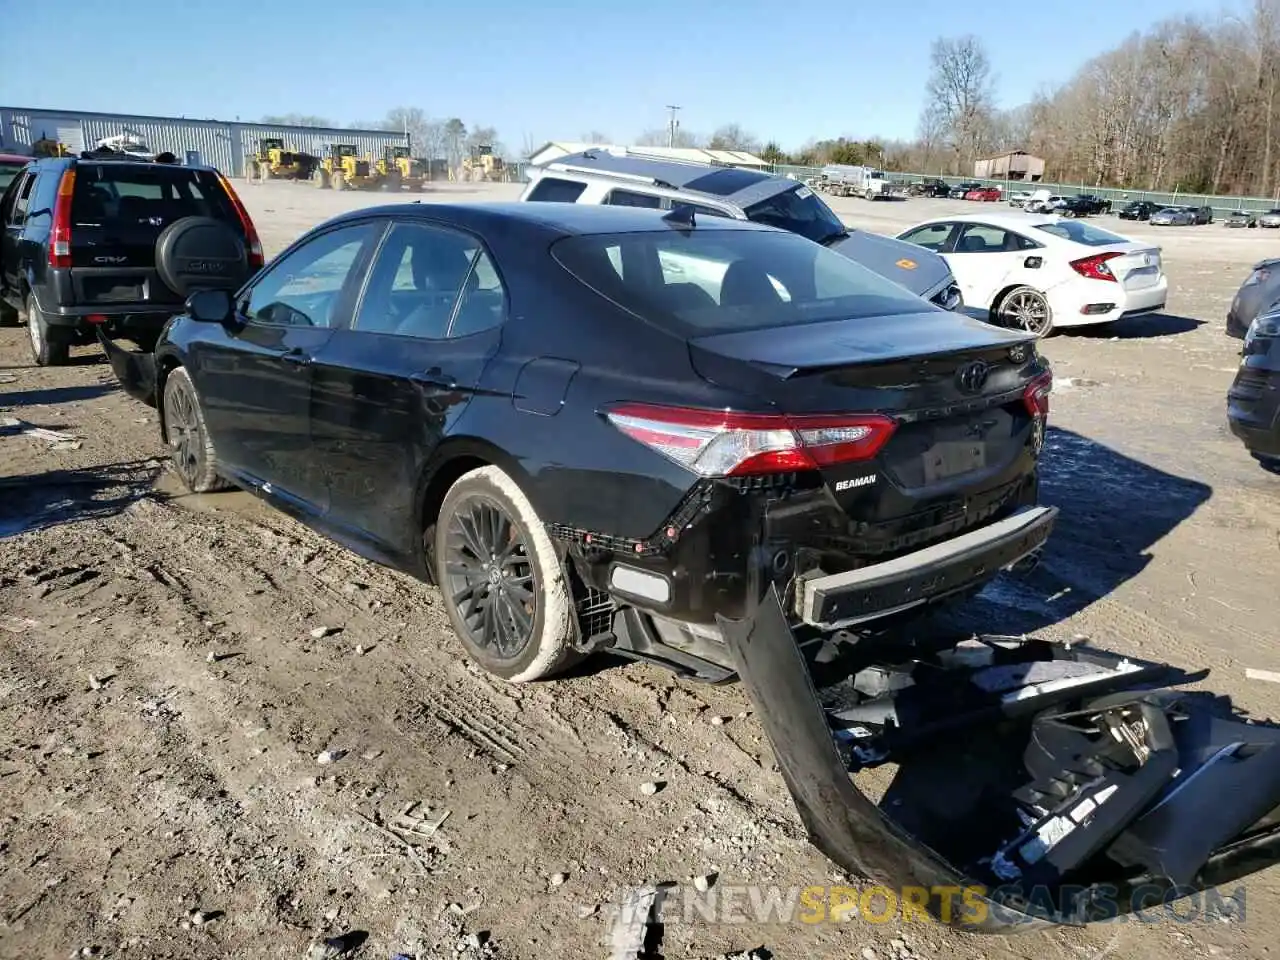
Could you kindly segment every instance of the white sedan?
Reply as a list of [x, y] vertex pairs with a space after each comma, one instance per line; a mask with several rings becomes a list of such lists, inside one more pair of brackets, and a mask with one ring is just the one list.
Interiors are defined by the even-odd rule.
[[1168, 284], [1163, 272], [1159, 247], [1128, 239], [1080, 220], [1042, 214], [977, 214], [935, 218], [914, 226], [897, 237], [943, 255], [955, 275], [967, 307], [987, 309], [993, 322], [1046, 336], [1053, 328], [1103, 323], [1165, 308]]

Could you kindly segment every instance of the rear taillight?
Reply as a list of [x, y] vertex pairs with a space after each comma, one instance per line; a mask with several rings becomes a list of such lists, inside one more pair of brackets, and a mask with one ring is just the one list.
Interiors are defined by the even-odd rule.
[[245, 233], [248, 250], [248, 260], [250, 268], [255, 271], [261, 268], [264, 264], [264, 258], [263, 249], [255, 227], [245, 207], [227, 179], [219, 172], [217, 176], [221, 185], [233, 207]]
[[55, 199], [49, 245], [49, 266], [53, 268], [68, 268], [72, 267], [71, 244], [71, 211], [75, 181], [75, 170], [71, 167], [62, 174]]
[[604, 415], [620, 431], [696, 474], [706, 477], [756, 475], [819, 469], [824, 466], [873, 459], [893, 434], [897, 423], [888, 417], [873, 415], [786, 416], [626, 403], [611, 407]]
[[1122, 255], [1120, 252], [1112, 251], [1072, 261], [1070, 265], [1077, 273], [1086, 278], [1100, 280], [1116, 282], [1117, 279], [1106, 262]]
[[1052, 386], [1052, 372], [1047, 372], [1030, 381], [1024, 391], [1023, 396], [1024, 404], [1029, 414], [1034, 417], [1047, 418], [1049, 413], [1050, 397]]

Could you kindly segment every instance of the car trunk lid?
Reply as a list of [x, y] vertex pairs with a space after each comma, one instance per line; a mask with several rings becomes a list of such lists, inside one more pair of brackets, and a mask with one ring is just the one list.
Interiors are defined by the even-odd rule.
[[937, 520], [937, 506], [964, 514], [968, 496], [1021, 477], [1019, 459], [1043, 442], [1043, 414], [1034, 413], [1027, 396], [1029, 385], [1048, 371], [1030, 336], [939, 310], [920, 314], [760, 329], [699, 337], [691, 341], [691, 362], [704, 379], [771, 399], [781, 413], [790, 415], [881, 414], [895, 420], [896, 428], [873, 462], [855, 461], [827, 465], [821, 469], [828, 492], [858, 525], [871, 525], [924, 511]]

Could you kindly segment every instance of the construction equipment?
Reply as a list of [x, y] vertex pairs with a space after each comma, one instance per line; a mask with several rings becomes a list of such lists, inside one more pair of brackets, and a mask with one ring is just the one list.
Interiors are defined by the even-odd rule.
[[505, 166], [502, 158], [494, 154], [491, 145], [484, 144], [471, 147], [470, 155], [462, 159], [460, 180], [472, 182], [486, 181], [493, 182], [503, 180], [505, 172]]
[[320, 162], [319, 158], [304, 152], [287, 150], [283, 140], [278, 138], [264, 138], [258, 141], [258, 153], [248, 158], [246, 173], [249, 179], [267, 180], [275, 179], [311, 180]]
[[319, 189], [330, 188], [335, 190], [352, 189], [374, 189], [383, 185], [384, 179], [371, 159], [358, 156], [356, 146], [352, 144], [330, 144], [315, 170], [312, 180]]
[[46, 136], [39, 139], [32, 144], [32, 155], [37, 158], [70, 156], [71, 152], [67, 145]]
[[384, 149], [383, 156], [377, 163], [377, 171], [382, 178], [386, 189], [397, 191], [405, 187], [415, 191], [422, 191], [430, 175], [425, 162], [413, 159], [410, 154], [410, 148], [406, 146], [387, 145]]

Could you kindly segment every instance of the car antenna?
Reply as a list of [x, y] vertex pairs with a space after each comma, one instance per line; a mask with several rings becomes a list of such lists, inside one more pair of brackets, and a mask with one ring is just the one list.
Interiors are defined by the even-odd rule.
[[663, 215], [662, 219], [670, 224], [687, 228], [692, 228], [696, 226], [694, 206], [682, 203], [677, 205], [669, 212]]

